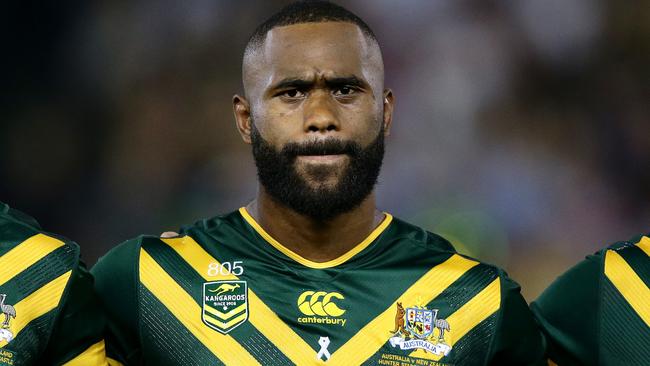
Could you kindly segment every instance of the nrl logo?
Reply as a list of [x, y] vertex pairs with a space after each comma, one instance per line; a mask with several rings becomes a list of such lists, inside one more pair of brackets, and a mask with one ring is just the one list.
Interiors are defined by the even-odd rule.
[[248, 294], [246, 281], [216, 281], [203, 283], [203, 289], [202, 320], [207, 326], [224, 334], [226, 334], [245, 322], [248, 318]]
[[395, 329], [391, 331], [394, 335], [389, 340], [392, 347], [398, 347], [403, 350], [420, 349], [430, 352], [438, 356], [446, 356], [450, 352], [452, 348], [445, 339], [445, 331], [448, 335], [451, 330], [448, 322], [444, 319], [437, 319], [438, 309], [434, 309], [430, 310], [425, 307], [410, 307], [405, 310], [399, 301], [397, 304], [397, 313], [395, 319]]
[[4, 302], [6, 298], [6, 294], [0, 294], [0, 311], [5, 318], [3, 322], [0, 327], [0, 341], [4, 341], [8, 342], [12, 341], [14, 337], [12, 332], [9, 330], [10, 324], [11, 319], [16, 317], [16, 312], [15, 308], [11, 305], [6, 305]]

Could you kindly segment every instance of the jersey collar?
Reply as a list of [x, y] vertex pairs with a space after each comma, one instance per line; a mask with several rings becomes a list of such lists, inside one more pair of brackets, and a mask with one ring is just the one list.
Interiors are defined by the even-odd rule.
[[288, 257], [301, 264], [309, 268], [320, 269], [335, 267], [344, 263], [369, 246], [389, 225], [392, 221], [393, 217], [390, 213], [384, 212], [385, 216], [384, 220], [361, 242], [347, 252], [335, 259], [325, 262], [315, 262], [305, 258], [294, 252], [283, 245], [275, 239], [262, 228], [248, 212], [245, 207], [240, 207], [239, 212], [248, 224], [272, 246]]

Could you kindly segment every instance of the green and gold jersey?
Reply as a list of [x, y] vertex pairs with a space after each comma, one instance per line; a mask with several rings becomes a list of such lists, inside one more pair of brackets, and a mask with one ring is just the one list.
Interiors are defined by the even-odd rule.
[[93, 291], [92, 277], [79, 261], [79, 248], [76, 244], [54, 235], [43, 232], [35, 220], [0, 202], [0, 366], [43, 365], [106, 365], [103, 336], [104, 320], [99, 303]]
[[103, 257], [93, 269], [98, 292], [105, 302], [108, 316], [107, 354], [127, 365], [270, 365], [529, 365], [543, 358], [542, 337], [517, 285], [500, 270], [457, 254], [446, 240], [385, 214], [385, 220], [362, 242], [341, 257], [325, 263], [312, 262], [296, 254], [275, 240], [243, 209], [184, 228], [177, 238], [140, 237], [122, 244]]
[[547, 338], [549, 358], [558, 365], [650, 365], [650, 237], [642, 236], [631, 241], [616, 243], [608, 248], [588, 257], [557, 279], [531, 306]]

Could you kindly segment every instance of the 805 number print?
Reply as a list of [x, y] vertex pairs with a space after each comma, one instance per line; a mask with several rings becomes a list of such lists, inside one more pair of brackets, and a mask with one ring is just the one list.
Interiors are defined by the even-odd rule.
[[222, 262], [224, 263], [213, 262], [208, 265], [208, 269], [207, 274], [212, 277], [221, 276], [232, 275], [239, 276], [243, 274], [244, 270], [242, 265], [244, 261], [234, 261], [232, 262]]

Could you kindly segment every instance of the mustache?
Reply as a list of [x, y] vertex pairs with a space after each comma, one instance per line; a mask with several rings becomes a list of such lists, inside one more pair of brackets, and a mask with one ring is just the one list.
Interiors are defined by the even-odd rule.
[[286, 157], [293, 159], [300, 155], [334, 155], [343, 154], [352, 156], [356, 156], [360, 154], [363, 148], [358, 143], [351, 141], [344, 141], [339, 139], [331, 138], [323, 140], [312, 141], [301, 143], [288, 143], [282, 148], [281, 153]]

